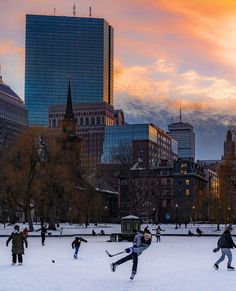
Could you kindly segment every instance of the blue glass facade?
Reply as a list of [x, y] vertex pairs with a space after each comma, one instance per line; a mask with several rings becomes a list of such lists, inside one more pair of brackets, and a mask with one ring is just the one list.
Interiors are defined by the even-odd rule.
[[108, 163], [119, 162], [124, 162], [130, 159], [131, 152], [132, 142], [136, 140], [148, 140], [152, 141], [156, 143], [157, 141], [157, 131], [152, 125], [148, 124], [135, 124], [131, 125], [115, 126], [105, 127], [105, 137], [103, 145], [102, 163]]
[[75, 17], [55, 16], [27, 15], [26, 20], [26, 52], [25, 75], [25, 97], [26, 107], [29, 113], [29, 125], [38, 124], [48, 126], [48, 109], [49, 105], [62, 104], [66, 102], [68, 86], [68, 80], [70, 77], [73, 102], [105, 102], [113, 106], [113, 29], [104, 19]]

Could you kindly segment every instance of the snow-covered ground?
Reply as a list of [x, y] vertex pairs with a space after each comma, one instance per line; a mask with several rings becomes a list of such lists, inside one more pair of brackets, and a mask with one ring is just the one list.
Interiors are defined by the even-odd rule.
[[[129, 278], [131, 271], [131, 262], [129, 261], [118, 267], [115, 273], [111, 273], [109, 265], [114, 259], [122, 257], [121, 256], [110, 258], [104, 253], [107, 248], [112, 254], [132, 245], [128, 242], [107, 242], [108, 237], [98, 236], [87, 236], [88, 243], [82, 243], [79, 254], [79, 258], [76, 261], [73, 257], [73, 251], [71, 247], [72, 237], [47, 237], [45, 246], [41, 245], [40, 237], [28, 237], [29, 245], [25, 252], [23, 266], [11, 266], [11, 246], [5, 247], [6, 237], [0, 237], [0, 291], [67, 291], [71, 290], [90, 291], [123, 291], [127, 290], [140, 291], [218, 291], [226, 290], [231, 291], [235, 290], [236, 279], [235, 278], [236, 272], [230, 272], [226, 270], [226, 260], [220, 266], [220, 270], [215, 271], [212, 266], [215, 261], [219, 256], [220, 252], [215, 254], [211, 251], [216, 245], [217, 237], [187, 237], [163, 236], [161, 243], [157, 243], [155, 238], [153, 238], [153, 244], [139, 258], [138, 272], [134, 280], [130, 282]], [[233, 249], [233, 265], [236, 264], [236, 255]]]

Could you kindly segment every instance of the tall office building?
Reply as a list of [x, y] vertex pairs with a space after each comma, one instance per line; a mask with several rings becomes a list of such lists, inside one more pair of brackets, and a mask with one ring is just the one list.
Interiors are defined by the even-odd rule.
[[26, 52], [25, 75], [25, 95], [26, 107], [29, 113], [29, 124], [48, 125], [48, 105], [61, 104], [65, 103], [65, 97], [67, 93], [68, 79], [70, 79], [73, 90], [73, 102], [87, 103], [90, 102], [104, 102], [112, 106], [113, 104], [113, 29], [104, 19], [75, 17], [32, 15], [26, 15]]
[[180, 122], [176, 123], [173, 123], [167, 126], [169, 131], [168, 134], [178, 142], [178, 157], [184, 159], [190, 159], [194, 161], [195, 159], [195, 134], [193, 131], [193, 127], [191, 124], [187, 123], [183, 123], [181, 120], [181, 112], [180, 115]]

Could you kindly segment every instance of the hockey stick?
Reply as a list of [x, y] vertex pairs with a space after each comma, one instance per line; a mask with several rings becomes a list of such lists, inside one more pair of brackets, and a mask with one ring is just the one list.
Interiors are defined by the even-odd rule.
[[105, 250], [106, 254], [110, 257], [116, 256], [120, 254], [125, 253], [125, 251], [119, 252], [114, 254], [110, 254], [107, 250]]

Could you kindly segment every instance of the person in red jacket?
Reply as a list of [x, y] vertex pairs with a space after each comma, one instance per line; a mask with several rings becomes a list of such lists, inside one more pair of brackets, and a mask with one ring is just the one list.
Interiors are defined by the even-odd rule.
[[27, 227], [26, 226], [23, 230], [23, 233], [26, 239], [28, 236], [29, 231]]

